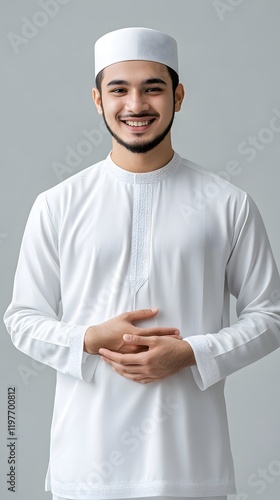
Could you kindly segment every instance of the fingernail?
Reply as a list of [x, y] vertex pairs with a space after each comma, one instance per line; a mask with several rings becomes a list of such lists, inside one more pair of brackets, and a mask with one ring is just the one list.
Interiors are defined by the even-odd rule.
[[124, 340], [129, 341], [131, 340], [131, 335], [127, 334], [124, 334], [123, 337]]
[[154, 313], [156, 313], [158, 310], [158, 308], [153, 308], [150, 310]]
[[180, 335], [180, 331], [178, 330], [176, 330], [175, 333], [175, 335]]

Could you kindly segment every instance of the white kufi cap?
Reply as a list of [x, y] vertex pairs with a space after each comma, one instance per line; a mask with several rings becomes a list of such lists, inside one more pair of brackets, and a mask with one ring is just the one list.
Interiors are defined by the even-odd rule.
[[156, 30], [138, 27], [126, 28], [110, 32], [106, 34], [97, 40], [95, 46], [95, 77], [102, 70], [108, 66], [120, 62], [134, 60], [143, 60], [161, 63], [171, 68], [178, 73], [178, 66], [177, 43], [172, 37]]

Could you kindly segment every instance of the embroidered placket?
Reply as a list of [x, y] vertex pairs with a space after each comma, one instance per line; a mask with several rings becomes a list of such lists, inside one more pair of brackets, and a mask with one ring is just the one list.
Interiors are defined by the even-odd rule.
[[149, 274], [150, 241], [151, 237], [151, 224], [152, 202], [152, 184], [140, 184], [134, 183], [133, 217], [132, 226], [131, 253], [129, 280], [134, 293], [138, 291], [148, 278]]

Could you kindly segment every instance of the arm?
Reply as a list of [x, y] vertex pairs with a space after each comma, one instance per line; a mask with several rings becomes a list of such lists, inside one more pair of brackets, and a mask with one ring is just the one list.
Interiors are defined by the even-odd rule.
[[280, 347], [280, 280], [262, 219], [256, 206], [250, 198], [245, 198], [236, 223], [231, 253], [226, 269], [226, 279], [229, 292], [238, 299], [236, 306], [238, 321], [229, 327], [222, 328], [219, 332], [189, 337], [184, 339], [192, 346], [196, 360], [197, 366], [192, 367], [193, 374], [199, 387], [203, 390], [234, 372], [254, 362]]
[[229, 292], [237, 298], [237, 306], [238, 322], [228, 327], [223, 328], [218, 332], [185, 337], [181, 343], [174, 344], [172, 339], [131, 339], [150, 346], [148, 352], [132, 356], [113, 353], [107, 350], [101, 349], [102, 359], [111, 365], [120, 374], [139, 382], [145, 383], [168, 376], [185, 367], [190, 366], [199, 389], [204, 390], [238, 370], [261, 358], [280, 347], [280, 281], [264, 226], [257, 207], [251, 199], [246, 197], [238, 217], [232, 242], [231, 254], [226, 267], [225, 274]]
[[123, 340], [123, 334], [146, 335], [176, 335], [176, 328], [137, 328], [131, 322], [151, 318], [158, 312], [149, 309], [124, 313], [100, 325], [92, 326], [87, 325], [66, 323], [60, 320], [61, 316], [61, 298], [60, 275], [59, 243], [57, 231], [52, 222], [44, 199], [44, 195], [40, 195], [34, 204], [27, 223], [22, 243], [15, 279], [12, 302], [6, 312], [4, 319], [12, 341], [18, 349], [35, 359], [63, 373], [68, 374], [82, 380], [91, 381], [100, 356], [90, 356], [90, 363], [86, 363], [90, 354], [98, 354], [101, 347], [109, 348], [121, 352], [133, 352], [142, 351], [146, 347], [133, 345], [127, 346]]
[[11, 336], [11, 340], [18, 349], [35, 359], [63, 373], [68, 374], [80, 379], [84, 378], [83, 370], [87, 356], [83, 351], [84, 334], [88, 325], [64, 323], [60, 321], [61, 311], [60, 269], [58, 243], [58, 236], [55, 228], [52, 223], [43, 195], [39, 195], [33, 206], [28, 219], [23, 238], [15, 277], [12, 301], [5, 314], [4, 319], [7, 329]]

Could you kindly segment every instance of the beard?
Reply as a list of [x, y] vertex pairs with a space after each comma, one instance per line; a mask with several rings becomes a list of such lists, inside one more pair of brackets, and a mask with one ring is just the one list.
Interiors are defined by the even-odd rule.
[[[174, 108], [173, 111], [172, 117], [169, 123], [163, 132], [150, 141], [136, 142], [132, 143], [128, 143], [124, 141], [115, 133], [111, 129], [107, 122], [103, 107], [102, 106], [103, 113], [103, 117], [105, 125], [107, 129], [111, 135], [120, 145], [124, 147], [129, 151], [133, 153], [140, 154], [146, 153], [150, 151], [160, 144], [165, 138], [169, 132], [172, 126], [174, 120], [175, 112]], [[131, 117], [132, 118], [134, 117], [141, 118], [141, 115], [136, 115]], [[141, 137], [142, 134], [138, 133], [138, 137]]]

